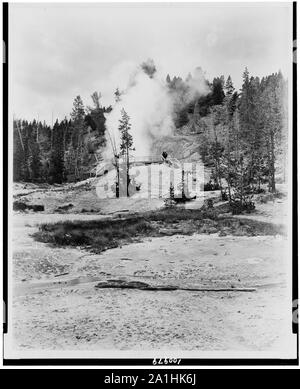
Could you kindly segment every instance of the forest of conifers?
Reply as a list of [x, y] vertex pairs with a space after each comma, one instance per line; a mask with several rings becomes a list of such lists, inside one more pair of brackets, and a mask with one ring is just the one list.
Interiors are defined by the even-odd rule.
[[[190, 73], [185, 81], [179, 77], [166, 76], [165, 85], [168, 91], [177, 96], [173, 117], [175, 131], [184, 130], [185, 134], [199, 134], [199, 152], [204, 163], [212, 168], [212, 179], [210, 185], [216, 189], [225, 184], [230, 193], [230, 187], [246, 189], [250, 187], [259, 190], [264, 183], [270, 192], [275, 192], [277, 179], [284, 180], [287, 154], [287, 136], [288, 130], [287, 81], [280, 72], [261, 78], [251, 76], [246, 68], [243, 74], [242, 86], [240, 90], [235, 90], [230, 75], [226, 80], [223, 76], [214, 78], [212, 82], [206, 81], [210, 91], [207, 95], [197, 96], [187, 103], [184, 97], [188, 92]], [[62, 121], [57, 120], [50, 126], [37, 120], [29, 121], [14, 117], [13, 138], [14, 145], [13, 158], [13, 177], [15, 181], [58, 183], [78, 181], [89, 177], [92, 167], [96, 165], [106, 142], [106, 114], [112, 111], [112, 106], [107, 107], [101, 106], [101, 93], [93, 92], [92, 97], [92, 106], [84, 106], [80, 95], [74, 99], [72, 113]], [[116, 99], [122, 99], [122, 93], [116, 90], [115, 95]], [[127, 112], [130, 118], [134, 112]]]

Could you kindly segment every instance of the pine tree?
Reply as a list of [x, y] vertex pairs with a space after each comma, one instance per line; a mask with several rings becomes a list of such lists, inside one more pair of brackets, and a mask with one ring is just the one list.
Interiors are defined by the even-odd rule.
[[229, 75], [225, 84], [225, 88], [224, 86], [225, 92], [225, 96], [229, 96], [231, 97], [234, 91], [234, 88], [232, 80], [230, 75]]
[[211, 157], [214, 165], [213, 172], [213, 178], [215, 183], [215, 187], [219, 188], [221, 191], [221, 196], [223, 196], [222, 178], [221, 163], [222, 155], [223, 157], [226, 141], [226, 131], [223, 125], [225, 118], [225, 111], [223, 106], [217, 106], [211, 108], [210, 115], [210, 137], [209, 154]]
[[239, 108], [240, 113], [241, 133], [242, 149], [243, 147], [245, 160], [249, 167], [248, 172], [249, 172], [248, 181], [252, 186], [256, 184], [257, 169], [261, 169], [258, 165], [258, 157], [262, 154], [262, 150], [264, 142], [262, 135], [260, 115], [261, 110], [260, 91], [260, 81], [258, 77], [250, 77], [247, 68], [246, 68], [243, 75], [243, 82]]
[[274, 193], [276, 189], [275, 181], [276, 159], [283, 158], [284, 151], [287, 147], [286, 141], [283, 141], [286, 137], [285, 133], [287, 133], [287, 124], [285, 120], [286, 114], [286, 110], [284, 106], [285, 85], [281, 73], [276, 73], [264, 79], [264, 82], [262, 86], [261, 97], [261, 113], [260, 117], [262, 130], [266, 152], [267, 168], [268, 175], [269, 191]]
[[38, 182], [42, 180], [41, 173], [42, 170], [41, 155], [39, 143], [35, 142], [31, 145], [31, 149], [32, 155], [31, 153], [30, 163], [31, 177], [32, 181], [38, 181]]
[[119, 121], [119, 130], [121, 134], [120, 150], [122, 155], [123, 154], [128, 153], [129, 150], [132, 150], [133, 143], [133, 139], [132, 136], [129, 131], [131, 130], [130, 118], [124, 109], [121, 110], [121, 118]]
[[118, 128], [120, 132], [120, 153], [124, 158], [125, 169], [123, 166], [122, 172], [120, 168], [120, 172], [121, 178], [119, 184], [119, 189], [121, 188], [121, 184], [124, 184], [124, 180], [126, 182], [125, 187], [126, 185], [126, 192], [127, 198], [129, 195], [129, 189], [128, 191], [130, 181], [129, 176], [129, 159], [130, 157], [129, 152], [134, 150], [133, 145], [133, 138], [129, 131], [131, 130], [130, 117], [123, 108], [121, 111], [121, 118], [118, 123], [120, 123]]
[[164, 199], [164, 204], [166, 208], [170, 208], [176, 206], [175, 195], [174, 190], [174, 186], [173, 182], [170, 183], [169, 192], [169, 196]]
[[84, 106], [81, 97], [78, 95], [74, 100], [73, 104], [73, 108], [71, 114], [71, 119], [75, 122], [82, 122], [84, 121], [85, 113]]
[[63, 142], [64, 136], [64, 129], [62, 125], [56, 119], [53, 129], [53, 149], [50, 158], [50, 175], [52, 183], [57, 183], [61, 184], [64, 180], [64, 140]]
[[213, 79], [212, 88], [211, 100], [213, 105], [218, 105], [222, 104], [225, 96], [223, 88], [224, 88], [224, 77], [222, 76]]
[[73, 109], [71, 113], [72, 125], [73, 131], [72, 138], [72, 147], [74, 151], [73, 158], [74, 172], [75, 180], [80, 180], [82, 177], [82, 160], [84, 151], [83, 138], [84, 133], [86, 129], [85, 118], [85, 112], [83, 103], [81, 97], [77, 96], [74, 100], [73, 105]]
[[27, 125], [25, 129], [25, 148], [26, 170], [28, 171], [27, 176], [27, 180], [34, 181], [40, 181], [41, 177], [41, 170], [42, 166], [41, 162], [40, 147], [37, 141], [38, 125], [37, 121], [35, 119]]

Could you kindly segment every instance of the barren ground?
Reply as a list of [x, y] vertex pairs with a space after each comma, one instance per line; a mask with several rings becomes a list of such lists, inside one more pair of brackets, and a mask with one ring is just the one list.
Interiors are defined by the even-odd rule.
[[[61, 248], [34, 241], [30, 235], [37, 230], [38, 224], [43, 222], [74, 219], [97, 219], [103, 215], [77, 213], [53, 214], [53, 208], [59, 204], [67, 203], [69, 199], [63, 198], [51, 203], [52, 208], [40, 213], [15, 213], [13, 217], [13, 277], [14, 283], [12, 315], [14, 346], [16, 350], [100, 350], [104, 349], [127, 350], [205, 350], [277, 351], [285, 344], [291, 332], [290, 307], [287, 285], [288, 258], [287, 253], [287, 238], [283, 236], [265, 236], [247, 237], [195, 234], [191, 236], [177, 235], [147, 239], [98, 254], [93, 254], [83, 248]], [[179, 287], [233, 288], [254, 287], [255, 292], [222, 291], [153, 291], [129, 289], [96, 289], [97, 282], [111, 279], [136, 280], [156, 285], [175, 285]], [[257, 212], [247, 217], [270, 222], [283, 222], [286, 212], [283, 200], [257, 205]], [[138, 210], [138, 202], [111, 201], [110, 212], [126, 209]], [[144, 201], [140, 203], [143, 210], [153, 206]], [[30, 195], [43, 198], [43, 193]], [[162, 204], [156, 201], [154, 208]]]

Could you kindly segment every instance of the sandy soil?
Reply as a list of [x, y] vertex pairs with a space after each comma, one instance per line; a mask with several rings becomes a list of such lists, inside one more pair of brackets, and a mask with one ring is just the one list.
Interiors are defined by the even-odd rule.
[[[153, 238], [107, 251], [101, 254], [92, 254], [82, 248], [54, 248], [43, 243], [35, 242], [30, 236], [41, 222], [75, 219], [91, 219], [104, 217], [100, 215], [72, 214], [29, 214], [15, 213], [13, 220], [13, 273], [14, 285], [12, 315], [14, 347], [18, 350], [97, 350], [106, 349], [129, 350], [151, 350], [155, 349], [273, 351], [279, 350], [291, 334], [290, 311], [290, 302], [287, 292], [287, 239], [281, 236], [239, 237], [230, 236], [220, 237], [215, 234]], [[150, 291], [123, 289], [96, 289], [97, 282], [110, 279], [139, 280], [154, 285], [175, 285], [181, 287], [205, 287], [216, 288], [255, 287], [255, 292], [197, 292], [177, 290], [173, 291]], [[277, 215], [277, 220], [282, 222], [286, 211], [281, 201], [260, 205], [257, 212], [249, 217], [270, 221]], [[119, 202], [119, 209], [125, 205]]]

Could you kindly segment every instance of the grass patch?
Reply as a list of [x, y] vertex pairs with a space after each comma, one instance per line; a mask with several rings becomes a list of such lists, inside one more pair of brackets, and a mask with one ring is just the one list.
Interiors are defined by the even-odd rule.
[[36, 240], [43, 242], [61, 246], [91, 246], [95, 251], [100, 252], [110, 248], [118, 247], [121, 242], [131, 241], [135, 238], [145, 236], [152, 232], [153, 228], [149, 223], [144, 220], [133, 218], [126, 220], [103, 220], [81, 221], [70, 221], [51, 224], [42, 224], [39, 229], [33, 236]]
[[39, 228], [38, 232], [32, 235], [36, 240], [43, 242], [61, 246], [81, 246], [86, 247], [93, 251], [98, 253], [108, 249], [117, 247], [140, 239], [146, 237], [153, 237], [179, 234], [188, 235], [195, 233], [218, 233], [222, 236], [229, 235], [243, 236], [270, 235], [281, 234], [284, 232], [282, 226], [276, 226], [270, 223], [266, 223], [253, 220], [229, 217], [218, 217], [217, 210], [193, 210], [181, 208], [167, 208], [161, 210], [142, 213], [135, 215], [128, 215], [120, 217], [95, 220], [77, 221], [68, 221], [51, 224], [42, 224]]

